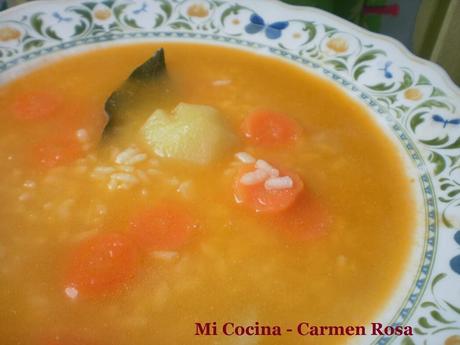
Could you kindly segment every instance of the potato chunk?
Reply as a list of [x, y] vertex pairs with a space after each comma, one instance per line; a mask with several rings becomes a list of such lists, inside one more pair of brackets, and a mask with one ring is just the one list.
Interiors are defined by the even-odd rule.
[[158, 156], [192, 162], [198, 164], [203, 165], [216, 160], [221, 157], [232, 147], [236, 144], [237, 139], [219, 114], [217, 110], [209, 106], [181, 103], [173, 110], [172, 115], [161, 109], [155, 111], [148, 119], [142, 128], [142, 132], [146, 142]]

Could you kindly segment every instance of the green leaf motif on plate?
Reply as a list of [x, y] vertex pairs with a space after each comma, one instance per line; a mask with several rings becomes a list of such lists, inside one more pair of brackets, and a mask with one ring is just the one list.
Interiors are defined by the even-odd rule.
[[372, 49], [364, 53], [358, 57], [354, 64], [354, 66], [357, 66], [362, 63], [368, 61], [373, 60], [379, 55], [386, 56], [386, 52], [382, 51], [384, 50], [376, 49]]
[[[155, 37], [155, 31], [173, 36], [177, 34], [192, 38], [217, 39], [221, 42], [259, 49], [278, 49], [282, 57], [306, 64], [310, 68], [323, 72], [327, 71], [327, 77], [359, 95], [367, 104], [376, 104], [374, 110], [400, 125], [410, 144], [420, 151], [422, 159], [413, 163], [429, 170], [430, 185], [434, 184], [434, 217], [443, 227], [434, 226], [436, 234], [458, 225], [450, 214], [460, 211], [460, 187], [455, 175], [460, 167], [460, 125], [435, 123], [430, 119], [436, 114], [447, 120], [459, 118], [458, 106], [447, 85], [431, 78], [429, 71], [399, 56], [405, 55], [384, 50], [385, 45], [372, 37], [359, 34], [353, 30], [322, 23], [320, 19], [306, 16], [288, 20], [292, 25], [296, 24], [303, 40], [293, 40], [291, 35], [284, 35], [276, 42], [271, 42], [261, 35], [256, 38], [243, 36], [249, 15], [256, 12], [266, 19], [272, 20], [265, 14], [262, 6], [247, 6], [236, 1], [205, 0], [210, 13], [207, 19], [185, 16], [190, 2], [181, 0], [151, 0], [149, 19], [131, 12], [134, 2], [130, 0], [105, 1], [74, 1], [68, 6], [63, 2], [55, 3], [61, 10], [71, 12], [75, 21], [71, 23], [70, 34], [74, 40], [86, 44], [97, 39], [111, 41], [126, 33], [135, 33], [142, 37]], [[24, 59], [33, 59], [32, 54], [39, 56], [46, 55], [46, 49], [55, 48], [57, 43], [69, 41], [67, 32], [62, 30], [44, 6], [16, 20], [23, 36], [12, 46], [0, 47], [0, 70], [7, 70], [1, 63]], [[425, 313], [414, 318], [414, 330], [427, 345], [440, 345], [428, 341], [433, 334], [456, 330], [458, 323], [449, 323], [459, 319], [460, 311], [458, 303], [444, 300], [436, 301], [434, 288], [431, 295], [424, 297], [420, 309]], [[323, 44], [335, 36], [346, 41], [336, 51], [326, 52]], [[382, 60], [393, 62], [391, 69], [393, 77], [386, 80], [381, 72]], [[105, 20], [95, 16], [100, 5], [112, 15]], [[399, 341], [403, 345], [423, 344], [406, 336]], [[433, 287], [445, 278], [448, 274], [441, 274], [432, 279]], [[434, 130], [432, 136], [426, 136], [431, 125]], [[165, 40], [169, 36], [157, 36]], [[243, 33], [237, 31], [238, 26]]]

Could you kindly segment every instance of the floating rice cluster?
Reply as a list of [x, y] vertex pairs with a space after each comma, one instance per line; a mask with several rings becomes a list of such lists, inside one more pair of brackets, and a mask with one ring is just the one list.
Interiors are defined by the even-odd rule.
[[114, 162], [116, 164], [95, 167], [91, 175], [93, 178], [100, 179], [108, 179], [107, 188], [110, 190], [117, 190], [128, 189], [142, 182], [148, 182], [149, 176], [154, 175], [159, 173], [159, 170], [152, 168], [158, 165], [157, 161], [151, 158], [148, 162], [150, 168], [144, 169], [139, 169], [137, 166], [138, 164], [146, 161], [148, 157], [146, 153], [141, 152], [138, 148], [132, 146], [115, 155]]
[[239, 160], [245, 164], [254, 164], [254, 170], [246, 173], [241, 176], [240, 182], [245, 185], [253, 185], [258, 184], [263, 182], [265, 190], [270, 190], [289, 189], [293, 187], [293, 180], [288, 176], [280, 176], [280, 171], [272, 166], [264, 160], [257, 160], [249, 154], [245, 152], [240, 152], [235, 155]]
[[[160, 178], [162, 181], [171, 186], [184, 197], [189, 197], [193, 187], [192, 181], [181, 181], [176, 177], [164, 172], [159, 169], [160, 162], [156, 158], [152, 158], [147, 154], [141, 151], [136, 146], [131, 146], [120, 152], [118, 151], [112, 156], [113, 163], [108, 165], [96, 166], [91, 173], [91, 178], [99, 180], [106, 180], [108, 189], [113, 191], [118, 190], [127, 190], [136, 186], [140, 186], [156, 181]], [[146, 192], [146, 188], [141, 190]]]

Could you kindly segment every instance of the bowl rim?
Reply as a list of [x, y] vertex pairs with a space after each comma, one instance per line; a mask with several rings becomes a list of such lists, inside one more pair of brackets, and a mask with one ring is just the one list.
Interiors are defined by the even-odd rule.
[[[419, 58], [414, 55], [405, 47], [397, 41], [380, 34], [372, 33], [352, 23], [346, 21], [336, 16], [321, 10], [314, 8], [302, 6], [295, 6], [282, 3], [275, 0], [264, 0], [264, 4], [268, 4], [266, 7], [277, 5], [280, 8], [286, 7], [297, 11], [300, 9], [306, 13], [319, 15], [329, 19], [330, 21], [339, 23], [346, 28], [352, 33], [358, 36], [362, 35], [366, 37], [374, 39], [379, 43], [383, 42], [397, 49], [398, 53], [405, 57], [411, 63], [415, 63], [421, 70], [425, 66], [429, 67], [429, 72], [426, 73], [439, 76], [443, 89], [448, 88], [453, 97], [459, 98], [460, 90], [441, 67], [429, 61]], [[436, 262], [440, 258], [432, 253], [437, 253], [439, 238], [438, 230], [441, 228], [436, 217], [433, 227], [434, 237], [430, 238], [428, 236], [431, 231], [431, 222], [428, 228], [428, 220], [426, 223], [426, 238], [424, 242], [425, 246], [429, 244], [433, 247], [428, 270], [422, 288], [417, 294], [416, 300], [411, 308], [409, 315], [404, 318], [403, 324], [410, 321], [417, 308], [422, 304], [422, 300], [428, 290], [428, 284], [431, 280], [431, 293], [435, 284], [444, 278], [437, 280], [439, 275], [433, 277], [432, 273], [435, 267]], [[400, 127], [401, 133], [401, 139], [407, 140], [408, 144], [401, 143], [402, 147], [406, 148], [410, 145], [413, 145], [413, 150], [422, 163], [422, 170], [427, 174], [419, 176], [421, 185], [420, 188], [428, 188], [434, 204], [435, 209], [440, 215], [439, 204], [436, 194], [439, 187], [435, 184], [436, 180], [429, 166], [428, 159], [422, 153], [422, 148], [418, 140], [406, 134], [406, 130], [402, 123], [396, 122]], [[40, 0], [42, 1], [33, 2], [22, 5], [0, 13], [0, 26], [3, 13], [9, 12], [13, 14], [17, 11], [24, 10], [34, 7], [38, 4], [46, 4], [51, 5], [56, 4], [63, 5], [63, 3], [57, 0]], [[364, 89], [363, 85], [356, 83], [358, 91], [366, 95], [370, 99], [375, 100], [377, 96]], [[394, 340], [387, 338], [378, 339], [378, 344], [386, 344]], [[81, 4], [84, 0], [71, 0], [66, 2], [67, 5], [74, 3]], [[406, 298], [405, 301], [399, 309], [394, 319], [398, 318], [401, 310], [407, 303]], [[324, 72], [328, 71], [333, 74], [336, 72], [331, 68], [328, 70], [324, 65], [320, 67]], [[87, 42], [90, 44], [84, 44], [87, 50], [92, 48], [96, 42]], [[21, 65], [21, 57], [31, 53], [19, 54], [16, 58]], [[236, 0], [235, 3], [250, 3], [250, 0]], [[124, 41], [115, 39], [109, 40], [107, 42], [120, 43]], [[337, 82], [334, 76], [326, 76], [328, 80]], [[184, 1], [172, 0], [167, 0], [177, 4], [184, 3]], [[369, 108], [373, 108], [363, 100], [362, 104]], [[63, 51], [68, 50], [67, 48], [59, 48], [55, 51]], [[283, 54], [273, 54], [282, 59]], [[47, 47], [36, 50], [39, 51], [45, 51]], [[381, 103], [377, 102], [377, 107], [382, 107]], [[199, 1], [216, 1], [214, 0], [196, 0]], [[157, 31], [156, 34], [160, 32], [156, 30], [145, 30], [148, 31]], [[310, 66], [306, 63], [302, 62], [300, 64]], [[433, 292], [433, 300], [437, 299]], [[213, 44], [211, 39], [207, 44]], [[44, 55], [38, 55], [37, 58], [40, 58]], [[316, 72], [312, 67], [311, 72]], [[430, 212], [426, 211], [427, 217]], [[283, 49], [273, 48], [281, 51]], [[185, 42], [192, 42], [186, 39]], [[427, 254], [425, 249], [423, 254]], [[193, 38], [191, 35], [187, 38]], [[290, 55], [294, 56], [295, 52]], [[339, 76], [340, 79], [340, 74], [334, 74]], [[307, 62], [310, 57], [307, 57]], [[429, 242], [432, 238], [432, 243]], [[133, 43], [137, 42], [135, 39]], [[412, 283], [415, 285], [416, 281]], [[150, 0], [155, 2], [156, 0]], [[33, 58], [29, 60], [35, 60]], [[424, 204], [426, 205], [426, 200]], [[376, 341], [371, 342], [375, 343]], [[420, 325], [420, 317], [419, 322]]]
[[[355, 32], [361, 33], [381, 41], [386, 41], [395, 47], [404, 55], [409, 59], [420, 65], [425, 65], [441, 76], [448, 87], [460, 97], [460, 85], [456, 84], [444, 68], [439, 64], [424, 58], [418, 56], [410, 50], [398, 40], [390, 36], [383, 34], [370, 31], [356, 24], [324, 10], [311, 6], [295, 5], [283, 2], [280, 0], [264, 0], [265, 3], [272, 3], [267, 6], [272, 6], [272, 4], [282, 7], [305, 11], [316, 12], [322, 16], [327, 17], [334, 21], [341, 23], [342, 25], [350, 27]], [[63, 0], [38, 0], [36, 1], [26, 2], [8, 8], [0, 12], [0, 21], [4, 15], [8, 15], [22, 11], [28, 7], [34, 7], [40, 4], [57, 4], [61, 5]], [[69, 3], [76, 0], [70, 0]]]

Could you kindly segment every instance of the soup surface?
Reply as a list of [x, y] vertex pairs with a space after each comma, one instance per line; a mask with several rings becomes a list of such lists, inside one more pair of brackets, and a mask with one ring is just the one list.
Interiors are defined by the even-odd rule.
[[[103, 49], [59, 60], [0, 86], [0, 192], [2, 199], [0, 206], [0, 338], [2, 344], [164, 344], [342, 344], [346, 337], [304, 337], [284, 331], [304, 321], [314, 325], [362, 325], [374, 320], [398, 282], [409, 253], [415, 219], [409, 181], [397, 150], [361, 106], [328, 82], [278, 60], [218, 47], [164, 43], [169, 82], [158, 98], [153, 87], [149, 101], [126, 105], [120, 111], [124, 119], [115, 131], [101, 135], [106, 119], [103, 109], [105, 100], [126, 78], [160, 46], [143, 44]], [[186, 160], [161, 157], [146, 141], [140, 128], [157, 108], [170, 113], [180, 102], [212, 106], [232, 138], [232, 145], [218, 152], [214, 160], [198, 164]], [[252, 171], [252, 157], [269, 163], [288, 179], [273, 180], [292, 189], [274, 200], [275, 213], [256, 208], [241, 175]], [[223, 336], [222, 324], [254, 325], [256, 321], [264, 325], [280, 325], [283, 336]], [[215, 322], [218, 326], [218, 336], [196, 336], [196, 322]], [[287, 132], [256, 132], [267, 123], [281, 124]], [[265, 136], [281, 139], [282, 144], [265, 140]]]

